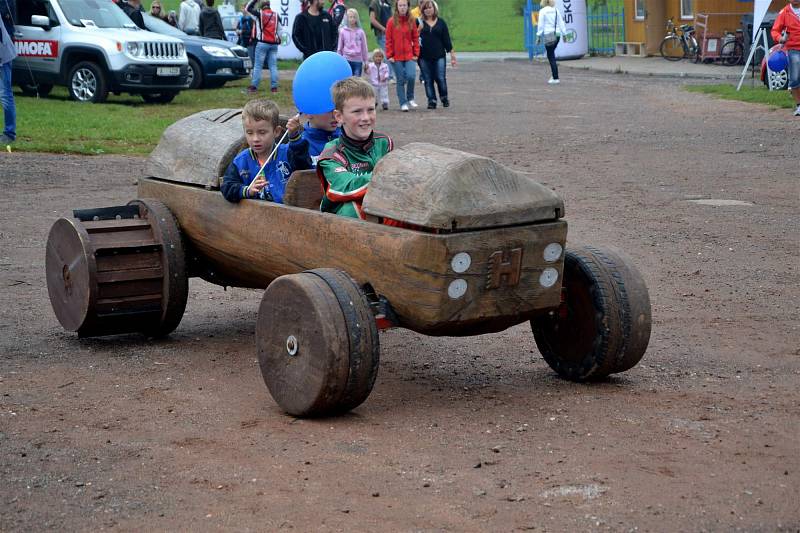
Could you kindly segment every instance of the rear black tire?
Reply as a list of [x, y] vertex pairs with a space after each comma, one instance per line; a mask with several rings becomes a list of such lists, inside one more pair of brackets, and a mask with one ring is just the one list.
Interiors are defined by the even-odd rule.
[[677, 36], [668, 36], [660, 43], [660, 53], [663, 58], [670, 61], [677, 61], [683, 59], [687, 54], [686, 48], [682, 40]]
[[52, 90], [53, 86], [52, 84], [48, 84], [24, 83], [20, 83], [19, 86], [23, 95], [26, 96], [33, 97], [38, 96], [43, 98], [48, 96]]
[[722, 46], [720, 53], [721, 62], [725, 65], [730, 66], [735, 66], [741, 64], [743, 57], [743, 48], [742, 44], [736, 41], [730, 41]]
[[565, 301], [558, 310], [532, 320], [531, 325], [537, 345], [545, 360], [561, 377], [576, 381], [597, 380], [629, 369], [636, 365], [646, 351], [651, 331], [651, 314], [649, 296], [642, 277], [628, 259], [616, 252], [584, 247], [579, 249], [566, 251], [563, 282]]
[[67, 80], [68, 91], [71, 99], [81, 102], [100, 103], [106, 101], [108, 94], [108, 87], [105, 72], [97, 63], [89, 61], [82, 61], [73, 66], [69, 73]]
[[202, 68], [198, 61], [190, 57], [188, 60], [189, 68], [189, 89], [198, 89], [202, 87], [204, 83], [204, 76]]
[[172, 102], [178, 93], [173, 91], [167, 91], [169, 92], [155, 93], [144, 93], [141, 95], [143, 99], [146, 103], [162, 104], [166, 104]]

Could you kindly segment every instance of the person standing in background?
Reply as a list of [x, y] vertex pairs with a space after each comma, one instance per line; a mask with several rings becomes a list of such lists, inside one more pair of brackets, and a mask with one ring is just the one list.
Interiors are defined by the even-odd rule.
[[[370, 25], [372, 28], [378, 45], [385, 54], [386, 50], [386, 25], [392, 16], [392, 8], [389, 0], [371, 0], [369, 7]], [[394, 70], [393, 65], [389, 62], [390, 80], [394, 80]]]
[[550, 84], [556, 84], [560, 83], [558, 69], [555, 55], [555, 51], [560, 39], [560, 35], [566, 34], [566, 27], [562, 17], [558, 13], [554, 6], [556, 0], [542, 0], [538, 16], [537, 41], [543, 41], [550, 66], [551, 72], [551, 77], [548, 82]]
[[254, 18], [246, 11], [246, 3], [242, 8], [238, 23], [237, 33], [238, 35], [238, 39], [237, 44], [247, 49], [251, 64], [254, 64], [255, 54], [255, 48], [257, 41], [254, 35]]
[[150, 9], [149, 14], [154, 17], [167, 22], [167, 17], [165, 13], [159, 0], [153, 0]]
[[337, 29], [330, 14], [323, 9], [323, 0], [311, 0], [306, 10], [295, 17], [292, 33], [292, 40], [297, 48], [306, 59], [315, 53], [321, 51], [335, 51], [337, 46]]
[[199, 19], [199, 32], [201, 36], [213, 39], [226, 40], [222, 21], [219, 12], [214, 6], [215, 0], [206, 0], [206, 5], [201, 12]]
[[428, 102], [427, 109], [437, 109], [436, 87], [443, 107], [450, 107], [446, 78], [446, 53], [450, 54], [451, 66], [456, 67], [456, 59], [447, 25], [443, 19], [439, 18], [438, 7], [434, 0], [422, 0], [420, 5], [422, 10], [422, 23], [420, 29], [420, 54], [419, 61], [424, 81], [424, 85]]
[[361, 76], [364, 64], [369, 60], [368, 56], [366, 35], [361, 27], [359, 17], [357, 10], [351, 8], [347, 10], [346, 15], [347, 25], [339, 29], [337, 53], [345, 58], [350, 65], [353, 76]]
[[252, 17], [256, 42], [255, 47], [255, 55], [250, 85], [247, 90], [247, 94], [256, 94], [260, 82], [265, 59], [270, 71], [271, 85], [271, 92], [278, 92], [279, 81], [277, 65], [277, 56], [280, 39], [278, 32], [279, 26], [279, 17], [271, 8], [269, 0], [262, 0], [260, 9], [255, 8], [259, 0], [249, 0], [245, 7], [246, 12]]
[[781, 10], [773, 25], [771, 32], [774, 41], [782, 43], [788, 59], [788, 87], [794, 99], [796, 106], [794, 116], [800, 117], [800, 0], [789, 0], [788, 4]]
[[190, 35], [198, 35], [199, 25], [199, 21], [201, 10], [200, 6], [193, 0], [183, 0], [181, 3], [178, 18], [178, 28]]
[[16, 139], [16, 109], [12, 86], [12, 61], [17, 56], [16, 49], [12, 39], [15, 29], [14, 22], [16, 18], [16, 6], [13, 0], [0, 0], [0, 18], [2, 22], [0, 26], [0, 102], [2, 106], [4, 119], [4, 127], [3, 132], [0, 136], [0, 144], [6, 147], [10, 152], [10, 146]]
[[141, 0], [128, 0], [120, 3], [120, 6], [128, 17], [141, 29], [146, 29], [142, 15], [143, 9], [141, 5]]
[[417, 108], [418, 106], [414, 99], [414, 86], [416, 79], [416, 65], [419, 55], [419, 35], [416, 20], [410, 17], [408, 6], [408, 0], [395, 0], [395, 13], [389, 20], [386, 27], [386, 55], [389, 62], [394, 64], [395, 72], [397, 79], [397, 93], [401, 111], [407, 112], [411, 108]]

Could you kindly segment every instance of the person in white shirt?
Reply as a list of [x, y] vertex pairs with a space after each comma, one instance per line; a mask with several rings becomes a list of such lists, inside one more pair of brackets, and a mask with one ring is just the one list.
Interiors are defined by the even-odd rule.
[[197, 35], [199, 32], [199, 22], [201, 10], [198, 4], [193, 0], [183, 0], [180, 5], [180, 9], [178, 17], [178, 28], [190, 35]]
[[548, 82], [550, 84], [556, 84], [560, 83], [557, 64], [555, 57], [555, 50], [559, 42], [561, 36], [566, 34], [566, 27], [563, 18], [554, 7], [556, 0], [542, 0], [540, 9], [538, 15], [537, 38], [537, 42], [543, 41], [545, 46], [547, 56], [551, 70], [551, 77]]

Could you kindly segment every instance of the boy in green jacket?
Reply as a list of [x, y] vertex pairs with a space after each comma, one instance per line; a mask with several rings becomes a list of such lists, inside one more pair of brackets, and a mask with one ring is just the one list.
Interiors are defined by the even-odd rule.
[[361, 207], [375, 166], [380, 159], [393, 149], [393, 142], [387, 135], [373, 132], [376, 120], [375, 97], [372, 86], [362, 78], [351, 77], [336, 82], [331, 89], [335, 107], [334, 116], [342, 127], [342, 136], [328, 143], [320, 155], [317, 165], [317, 173], [323, 185], [324, 194], [320, 209], [325, 212], [361, 219], [365, 218]]

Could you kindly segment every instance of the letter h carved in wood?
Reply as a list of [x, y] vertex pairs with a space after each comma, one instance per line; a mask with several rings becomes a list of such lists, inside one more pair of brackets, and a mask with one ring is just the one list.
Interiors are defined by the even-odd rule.
[[504, 285], [509, 287], [517, 285], [520, 279], [522, 260], [522, 248], [514, 248], [510, 250], [501, 250], [493, 252], [490, 256], [489, 261], [486, 289], [497, 289]]

